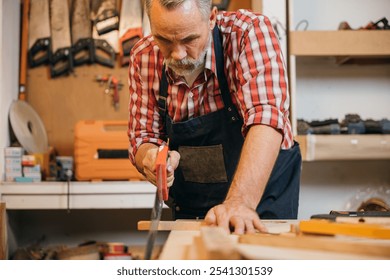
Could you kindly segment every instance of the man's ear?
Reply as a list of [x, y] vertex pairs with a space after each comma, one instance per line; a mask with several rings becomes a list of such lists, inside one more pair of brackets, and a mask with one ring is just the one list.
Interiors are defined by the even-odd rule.
[[209, 21], [211, 31], [214, 27], [216, 22], [216, 18], [218, 11], [217, 7], [214, 6], [211, 11]]

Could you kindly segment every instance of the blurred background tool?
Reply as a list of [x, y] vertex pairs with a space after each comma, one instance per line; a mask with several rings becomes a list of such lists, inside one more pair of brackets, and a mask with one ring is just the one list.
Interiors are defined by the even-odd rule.
[[73, 63], [71, 45], [72, 47], [70, 29], [69, 10], [68, 1], [58, 0], [51, 0], [50, 5], [50, 21], [51, 25], [52, 45], [52, 54], [50, 64], [50, 68], [51, 78], [55, 77], [68, 74], [73, 71]]

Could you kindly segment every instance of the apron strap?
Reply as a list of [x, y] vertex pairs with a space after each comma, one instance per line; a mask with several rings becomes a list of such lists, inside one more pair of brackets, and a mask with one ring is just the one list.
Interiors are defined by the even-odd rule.
[[216, 24], [213, 30], [214, 49], [216, 60], [217, 72], [217, 76], [222, 96], [226, 111], [230, 122], [234, 122], [240, 119], [240, 117], [235, 106], [233, 104], [231, 99], [230, 92], [224, 69], [224, 55], [222, 41], [222, 35], [219, 30]]
[[167, 110], [167, 99], [168, 87], [168, 83], [165, 71], [165, 63], [162, 68], [162, 75], [160, 83], [159, 96], [158, 102], [159, 114], [162, 120], [163, 127], [165, 127]]

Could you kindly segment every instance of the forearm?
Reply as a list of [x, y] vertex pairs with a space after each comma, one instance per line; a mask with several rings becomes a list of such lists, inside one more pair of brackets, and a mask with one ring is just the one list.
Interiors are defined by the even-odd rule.
[[279, 152], [282, 139], [282, 135], [278, 131], [271, 127], [263, 125], [253, 125], [250, 129], [245, 139], [237, 169], [227, 196], [225, 201], [241, 201], [250, 208], [255, 209], [259, 203], [271, 173]]

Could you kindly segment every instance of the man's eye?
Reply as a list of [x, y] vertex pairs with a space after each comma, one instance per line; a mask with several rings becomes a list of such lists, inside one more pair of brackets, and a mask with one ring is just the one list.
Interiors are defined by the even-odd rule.
[[195, 42], [197, 40], [194, 38], [187, 38], [189, 39], [184, 39], [182, 42], [185, 44], [190, 44]]
[[164, 44], [171, 44], [171, 41], [168, 40], [164, 38], [157, 38], [157, 40]]

